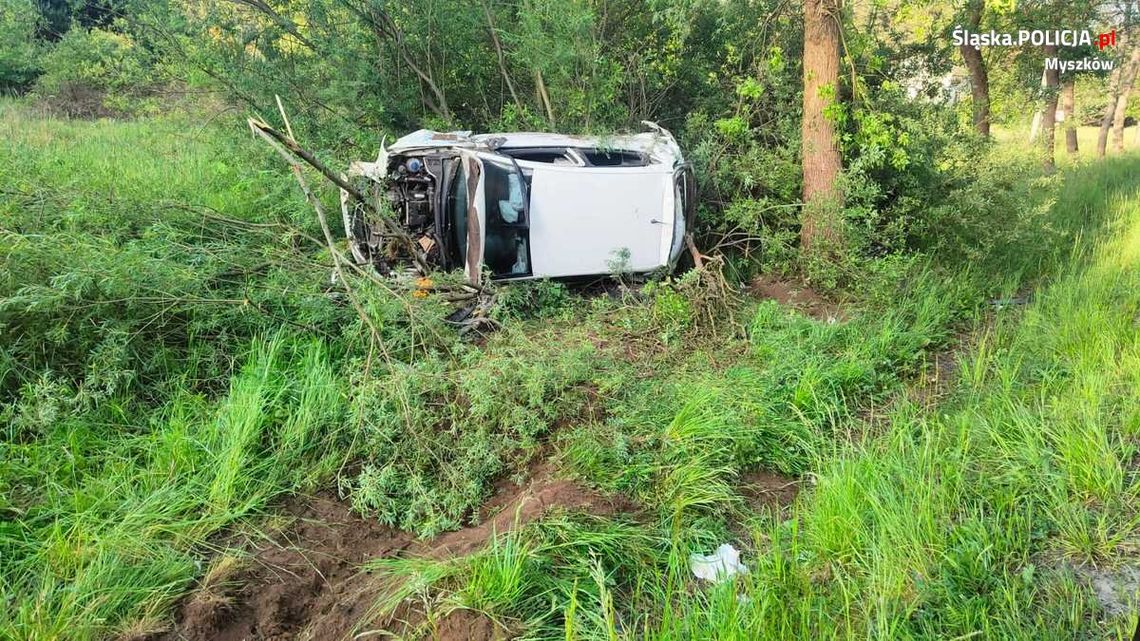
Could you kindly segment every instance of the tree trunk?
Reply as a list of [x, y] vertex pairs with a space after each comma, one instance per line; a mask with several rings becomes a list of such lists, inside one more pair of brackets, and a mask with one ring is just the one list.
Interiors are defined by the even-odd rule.
[[1114, 118], [1116, 103], [1116, 95], [1118, 90], [1121, 72], [1119, 65], [1112, 72], [1109, 79], [1110, 93], [1098, 132], [1097, 149], [1097, 157], [1104, 157], [1106, 153], [1108, 136]]
[[[990, 137], [990, 104], [988, 76], [984, 60], [979, 49], [963, 44], [959, 49], [968, 70], [970, 78], [972, 97], [973, 121], [975, 129], [979, 134], [985, 137]], [[973, 32], [977, 32], [984, 9], [984, 0], [971, 0], [967, 8], [966, 20], [968, 29]]]
[[1140, 46], [1129, 42], [1130, 50], [1130, 56], [1128, 62], [1123, 62], [1114, 69], [1110, 77], [1111, 91], [1104, 115], [1103, 115], [1098, 137], [1097, 153], [1098, 157], [1103, 157], [1106, 152], [1108, 136], [1115, 120], [1115, 116], [1118, 110], [1119, 98], [1123, 89], [1125, 77], [1132, 67], [1140, 61]]
[[493, 45], [495, 49], [499, 68], [501, 75], [505, 82], [513, 101], [520, 110], [525, 108], [517, 93], [506, 64], [504, 51], [501, 43], [498, 37], [496, 28], [490, 8], [485, 0], [482, 0], [482, 6], [488, 26]]
[[839, 147], [834, 125], [825, 115], [825, 109], [838, 98], [839, 83], [840, 37], [839, 25], [841, 0], [804, 0], [805, 29], [803, 61], [804, 82], [802, 136], [803, 192], [804, 207], [802, 215], [801, 248], [807, 252], [822, 246], [834, 246], [841, 238], [839, 211], [843, 205], [839, 181], [842, 166]]
[[1140, 66], [1140, 46], [1134, 46], [1129, 62], [1122, 70], [1121, 74], [1119, 90], [1116, 98], [1112, 124], [1113, 146], [1116, 151], [1123, 152], [1123, 144], [1124, 128], [1127, 104]]
[[[1043, 108], [1039, 108], [1035, 113], [1032, 122], [1029, 137], [1030, 146], [1038, 142], [1041, 130], [1041, 126], [1043, 121]], [[1043, 90], [1047, 84], [1047, 71], [1043, 70], [1040, 83]]]
[[536, 67], [533, 70], [536, 94], [540, 102], [544, 107], [550, 127], [555, 129], [555, 116], [547, 89], [541, 70]]
[[1075, 156], [1078, 152], [1077, 124], [1075, 114], [1075, 87], [1073, 79], [1069, 78], [1062, 84], [1061, 91], [1061, 103], [1064, 116], [1064, 127], [1066, 142], [1066, 149], [1069, 155]]
[[[1051, 171], [1055, 169], [1055, 145], [1056, 119], [1058, 104], [1059, 70], [1046, 68], [1045, 75], [1045, 85], [1046, 97], [1042, 120], [1043, 145], [1045, 152], [1043, 164], [1046, 171]], [[1044, 52], [1046, 59], [1057, 56], [1057, 45], [1045, 45]]]

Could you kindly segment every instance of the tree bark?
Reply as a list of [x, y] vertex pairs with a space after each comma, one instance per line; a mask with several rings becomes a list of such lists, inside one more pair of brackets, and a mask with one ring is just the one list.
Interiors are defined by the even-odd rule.
[[536, 67], [533, 70], [536, 94], [540, 102], [544, 107], [548, 120], [549, 124], [552, 129], [556, 126], [555, 121], [555, 116], [552, 105], [546, 86], [541, 70]]
[[803, 189], [804, 208], [802, 213], [801, 250], [808, 251], [838, 243], [841, 239], [839, 212], [843, 197], [839, 183], [842, 166], [839, 146], [833, 122], [826, 117], [826, 108], [838, 99], [839, 82], [840, 36], [839, 24], [841, 0], [804, 0], [805, 29], [803, 63], [804, 78], [802, 136]]
[[1116, 98], [1112, 124], [1113, 144], [1114, 149], [1119, 152], [1123, 151], [1123, 141], [1125, 120], [1127, 104], [1140, 66], [1140, 46], [1134, 46], [1128, 64], [1122, 69], [1121, 74], [1119, 90]]
[[1106, 153], [1108, 137], [1114, 117], [1116, 104], [1116, 97], [1119, 86], [1121, 71], [1120, 66], [1117, 66], [1110, 75], [1109, 81], [1110, 93], [1100, 125], [1098, 133], [1097, 148], [1097, 157], [1104, 157]]
[[[1045, 104], [1042, 117], [1043, 146], [1045, 151], [1043, 165], [1046, 171], [1051, 171], [1055, 169], [1055, 147], [1056, 117], [1058, 104], [1059, 70], [1047, 68], [1045, 72]], [[1045, 59], [1057, 56], [1057, 45], [1046, 45], [1044, 49]]]
[[[1043, 107], [1040, 107], [1035, 113], [1033, 118], [1029, 135], [1029, 140], [1030, 146], [1038, 142], [1041, 131], [1041, 127], [1043, 120]], [[1040, 84], [1043, 90], [1047, 84], [1047, 71], [1043, 69]]]
[[1070, 156], [1075, 156], [1078, 152], [1077, 124], [1075, 114], [1075, 87], [1073, 79], [1069, 78], [1062, 83], [1061, 90], [1061, 104], [1064, 116], [1064, 126], [1066, 145], [1066, 150]]
[[[963, 44], [959, 49], [965, 63], [970, 76], [972, 99], [973, 119], [975, 130], [984, 137], [990, 137], [990, 104], [988, 75], [984, 60], [979, 49]], [[966, 22], [969, 30], [976, 33], [979, 29], [980, 22], [984, 9], [984, 0], [970, 0], [966, 10]]]

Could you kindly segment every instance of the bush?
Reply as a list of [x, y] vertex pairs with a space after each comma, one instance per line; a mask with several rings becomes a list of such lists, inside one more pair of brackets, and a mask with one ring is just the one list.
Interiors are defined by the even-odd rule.
[[106, 30], [73, 28], [53, 47], [44, 59], [44, 73], [37, 81], [35, 90], [42, 100], [52, 109], [68, 116], [88, 118], [122, 114], [135, 114], [150, 110], [152, 106], [145, 98], [148, 90], [153, 84], [153, 70], [147, 55], [128, 34]]
[[471, 349], [453, 359], [432, 355], [406, 365], [399, 364], [378, 375], [354, 381], [354, 404], [366, 461], [357, 479], [346, 482], [355, 507], [387, 524], [430, 536], [458, 527], [485, 498], [493, 478], [510, 469], [511, 457], [522, 451], [533, 451], [555, 422], [578, 415], [587, 401], [585, 386], [600, 364], [594, 346], [583, 336], [528, 335], [508, 328], [483, 349]]
[[39, 48], [34, 39], [37, 21], [36, 10], [31, 0], [5, 0], [6, 8], [0, 12], [0, 93], [23, 91], [30, 86], [39, 72], [38, 61]]

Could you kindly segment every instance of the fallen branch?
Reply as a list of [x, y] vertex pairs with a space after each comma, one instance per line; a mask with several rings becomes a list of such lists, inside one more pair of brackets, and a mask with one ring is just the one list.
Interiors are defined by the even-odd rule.
[[390, 220], [381, 212], [360, 192], [339, 175], [331, 170], [309, 152], [300, 146], [292, 136], [282, 133], [260, 119], [250, 117], [248, 121], [251, 130], [265, 140], [293, 167], [299, 167], [298, 159], [312, 167], [368, 210], [375, 218], [383, 229], [385, 235], [392, 236], [411, 257], [418, 271], [425, 276], [430, 270], [425, 255], [410, 236], [394, 222]]
[[704, 266], [704, 259], [708, 258], [699, 252], [696, 246], [691, 233], [686, 233], [684, 237], [688, 249], [694, 261], [695, 269], [702, 270]]

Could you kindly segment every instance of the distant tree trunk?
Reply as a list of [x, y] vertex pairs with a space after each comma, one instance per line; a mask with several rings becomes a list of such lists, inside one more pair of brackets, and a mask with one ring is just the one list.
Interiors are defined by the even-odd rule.
[[[1055, 169], [1055, 145], [1056, 119], [1058, 104], [1059, 70], [1046, 67], [1045, 75], [1046, 99], [1042, 119], [1043, 143], [1045, 151], [1043, 165], [1046, 171], [1051, 171]], [[1050, 58], [1057, 56], [1057, 45], [1046, 45], [1044, 49], [1045, 57]]]
[[1097, 153], [1098, 157], [1103, 157], [1106, 152], [1109, 133], [1113, 126], [1120, 102], [1119, 98], [1123, 92], [1126, 76], [1134, 73], [1131, 69], [1140, 62], [1140, 46], [1136, 44], [1130, 44], [1130, 56], [1128, 61], [1115, 68], [1110, 77], [1111, 93], [1102, 119], [1098, 137]]
[[537, 97], [544, 108], [551, 128], [555, 128], [555, 116], [552, 105], [542, 73], [540, 69], [534, 67], [533, 73], [535, 84], [535, 89]]
[[499, 69], [502, 77], [514, 102], [519, 109], [523, 109], [524, 106], [517, 93], [506, 64], [504, 51], [501, 43], [498, 37], [496, 28], [490, 8], [486, 0], [482, 0], [481, 4], [485, 15], [492, 42], [496, 52]]
[[840, 34], [839, 25], [841, 0], [804, 0], [805, 30], [803, 60], [804, 83], [802, 133], [803, 193], [804, 207], [802, 215], [801, 246], [804, 251], [810, 251], [820, 245], [833, 245], [841, 239], [838, 211], [843, 206], [839, 180], [842, 167], [839, 146], [833, 123], [826, 117], [825, 111], [829, 104], [838, 99], [840, 48]]
[[1064, 116], [1064, 127], [1066, 142], [1066, 149], [1069, 155], [1074, 156], [1078, 153], [1077, 123], [1074, 112], [1075, 110], [1075, 87], [1073, 79], [1069, 78], [1062, 84], [1061, 91], [1061, 103]]
[[[1043, 108], [1039, 108], [1035, 113], [1032, 122], [1029, 137], [1029, 142], [1031, 145], [1037, 143], [1040, 135], [1043, 116]], [[1047, 83], [1047, 71], [1043, 70], [1040, 83], [1040, 86], [1044, 89]]]
[[1112, 128], [1114, 149], [1119, 152], [1123, 151], [1123, 144], [1124, 128], [1128, 101], [1140, 66], [1140, 45], [1134, 48], [1128, 65], [1122, 70], [1120, 88], [1114, 111]]
[[[990, 137], [990, 104], [988, 74], [980, 50], [964, 43], [959, 49], [970, 75], [974, 127], [979, 134], [986, 137]], [[984, 9], [984, 0], [971, 0], [967, 7], [966, 20], [969, 31], [977, 32]]]
[[1097, 145], [1097, 157], [1104, 157], [1106, 153], [1108, 136], [1114, 118], [1116, 103], [1116, 96], [1119, 89], [1119, 85], [1121, 73], [1121, 66], [1116, 66], [1110, 74], [1109, 83], [1109, 98], [1099, 127]]

